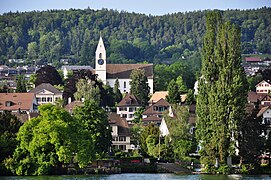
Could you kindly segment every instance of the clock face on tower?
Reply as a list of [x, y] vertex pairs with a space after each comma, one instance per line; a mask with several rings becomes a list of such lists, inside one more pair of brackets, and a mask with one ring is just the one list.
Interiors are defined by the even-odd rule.
[[98, 63], [99, 65], [103, 65], [104, 64], [104, 60], [102, 59], [98, 59]]

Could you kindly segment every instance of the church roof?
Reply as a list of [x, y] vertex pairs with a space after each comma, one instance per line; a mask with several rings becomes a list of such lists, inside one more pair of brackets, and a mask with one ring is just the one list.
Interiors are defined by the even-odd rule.
[[137, 69], [144, 69], [146, 74], [147, 78], [153, 78], [153, 64], [108, 64], [106, 65], [107, 77], [108, 79], [113, 78], [125, 79], [129, 79], [131, 74], [132, 70]]

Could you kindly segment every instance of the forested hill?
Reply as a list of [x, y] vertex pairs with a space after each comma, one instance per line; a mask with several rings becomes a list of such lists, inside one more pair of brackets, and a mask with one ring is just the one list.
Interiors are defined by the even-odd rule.
[[[156, 16], [115, 11], [106, 9], [100, 10], [84, 9], [86, 10], [54, 10], [39, 12], [11, 13], [6, 13], [0, 16], [0, 64], [6, 64], [8, 59], [26, 59], [30, 62], [35, 59], [36, 61], [52, 63], [58, 67], [60, 59], [72, 59], [74, 64], [93, 65], [96, 46], [101, 31], [107, 50], [107, 55], [109, 63], [133, 63], [146, 61], [156, 63], [172, 63], [180, 59], [187, 58], [200, 50], [202, 43], [205, 30], [205, 15], [206, 11], [197, 11], [191, 12], [170, 14], [162, 16]], [[261, 53], [271, 52], [271, 8], [264, 7], [264, 8], [253, 10], [233, 10], [221, 11], [224, 19], [229, 20], [239, 25], [242, 31], [242, 53], [263, 52]]]

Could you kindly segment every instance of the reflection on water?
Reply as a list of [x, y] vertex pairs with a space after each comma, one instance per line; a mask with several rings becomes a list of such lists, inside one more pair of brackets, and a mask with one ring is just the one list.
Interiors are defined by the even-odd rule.
[[259, 175], [255, 176], [249, 175], [198, 175], [200, 174], [194, 175], [178, 175], [167, 173], [169, 174], [120, 174], [106, 175], [102, 175], [74, 176], [16, 176], [0, 177], [1, 180], [239, 180], [243, 179], [247, 180], [262, 179], [269, 179], [271, 180], [271, 176], [267, 175]]

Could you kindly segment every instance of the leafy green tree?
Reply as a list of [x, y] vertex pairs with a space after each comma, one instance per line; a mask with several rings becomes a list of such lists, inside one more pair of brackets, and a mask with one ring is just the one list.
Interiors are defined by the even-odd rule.
[[150, 88], [148, 85], [148, 81], [146, 75], [145, 76], [145, 71], [142, 69], [137, 69], [133, 70], [130, 76], [131, 81], [130, 83], [131, 87], [130, 92], [131, 90], [131, 94], [135, 95], [138, 99], [142, 105], [146, 106], [148, 103], [149, 98]]
[[169, 84], [168, 87], [168, 95], [166, 96], [166, 100], [170, 103], [175, 104], [180, 102], [180, 92], [178, 86], [174, 80], [175, 79], [172, 79]]
[[39, 107], [40, 116], [32, 119], [24, 124], [20, 129], [17, 136], [19, 143], [13, 155], [13, 157], [6, 160], [5, 164], [14, 174], [21, 175], [38, 175], [53, 174], [54, 169], [67, 163], [74, 163], [82, 167], [86, 165], [93, 160], [94, 152], [94, 139], [85, 129], [82, 124], [82, 123], [71, 117], [69, 113], [65, 110], [56, 106], [50, 104], [46, 104]]
[[152, 134], [148, 136], [146, 140], [147, 149], [148, 151], [148, 155], [153, 157], [158, 158], [159, 156], [159, 150], [160, 146], [159, 148], [160, 145], [158, 141], [160, 140], [154, 135]]
[[159, 131], [160, 131], [158, 127], [159, 126], [157, 126], [153, 124], [149, 124], [149, 125], [144, 127], [143, 131], [141, 132], [140, 139], [140, 147], [141, 153], [143, 156], [148, 155], [150, 155], [148, 151], [147, 141], [146, 141], [149, 136], [152, 135], [154, 136], [152, 136], [152, 140], [151, 143], [153, 140], [153, 138], [156, 139], [155, 142], [158, 142], [159, 135]]
[[194, 91], [192, 89], [188, 89], [187, 95], [186, 98], [185, 103], [189, 105], [194, 104], [196, 104], [195, 96], [194, 95]]
[[119, 89], [119, 84], [118, 77], [115, 81], [114, 86], [113, 93], [114, 91], [115, 98], [115, 102], [118, 103], [122, 100], [122, 95], [120, 90]]
[[260, 166], [260, 160], [258, 157], [262, 154], [265, 149], [266, 148], [262, 145], [265, 144], [265, 137], [261, 135], [264, 133], [265, 128], [262, 124], [262, 118], [257, 116], [257, 115], [259, 111], [258, 105], [257, 105], [251, 110], [253, 111], [246, 113], [246, 118], [242, 119], [239, 123], [239, 135], [238, 140], [240, 160], [240, 165], [247, 164], [251, 164], [256, 168]]
[[187, 92], [187, 88], [183, 80], [182, 76], [178, 76], [176, 80], [176, 83], [179, 89], [179, 93], [182, 94], [186, 93]]
[[143, 107], [141, 107], [137, 109], [136, 110], [134, 114], [134, 116], [133, 123], [139, 124], [137, 123], [142, 123], [143, 115], [142, 115], [145, 110]]
[[174, 157], [178, 159], [182, 159], [189, 156], [189, 152], [190, 153], [195, 151], [197, 145], [195, 137], [195, 134], [191, 133], [191, 130], [192, 126], [189, 122], [189, 114], [188, 107], [186, 106], [182, 106], [174, 105], [173, 107], [174, 117], [171, 117], [167, 115], [166, 114], [165, 119], [169, 129], [169, 137], [171, 141], [169, 142], [170, 146], [172, 146]]
[[251, 91], [254, 91], [255, 93], [256, 89], [256, 86], [259, 82], [263, 80], [263, 76], [262, 75], [258, 73], [259, 74], [257, 74], [254, 76], [248, 76], [247, 79], [249, 87], [250, 92]]
[[84, 99], [84, 101], [92, 101], [98, 104], [99, 105], [101, 101], [101, 99], [100, 90], [98, 86], [95, 87], [95, 81], [89, 80], [91, 79], [85, 78], [87, 79], [79, 79], [79, 80], [76, 85], [77, 90], [74, 95], [74, 96], [77, 101], [81, 101], [83, 97]]
[[6, 175], [10, 172], [8, 172], [4, 165], [4, 160], [12, 155], [14, 152], [18, 143], [18, 142], [16, 139], [16, 135], [19, 130], [19, 129], [22, 124], [18, 119], [16, 116], [12, 115], [10, 111], [3, 111], [5, 112], [0, 112], [0, 155], [1, 153], [0, 160], [0, 175]]
[[104, 156], [108, 151], [112, 141], [111, 130], [105, 110], [103, 108], [99, 107], [99, 105], [93, 101], [85, 101], [83, 106], [81, 106], [77, 107], [74, 111], [74, 116], [85, 128], [90, 136], [92, 136], [94, 141], [95, 147], [95, 152], [94, 154], [98, 157]]
[[199, 80], [199, 92], [197, 98], [197, 114], [198, 118], [197, 123], [197, 138], [203, 148], [201, 152], [201, 163], [213, 165], [215, 164], [215, 160], [217, 157], [222, 164], [226, 162], [226, 158], [234, 154], [236, 146], [236, 140], [238, 136], [238, 122], [244, 118], [245, 113], [246, 97], [247, 91], [245, 74], [241, 64], [240, 41], [240, 32], [239, 28], [227, 22], [223, 24], [221, 14], [216, 11], [207, 13], [206, 23], [207, 31], [204, 39], [204, 43], [202, 51], [202, 76]]
[[23, 92], [27, 92], [26, 86], [26, 82], [24, 76], [20, 75], [17, 76], [16, 92], [19, 93]]

